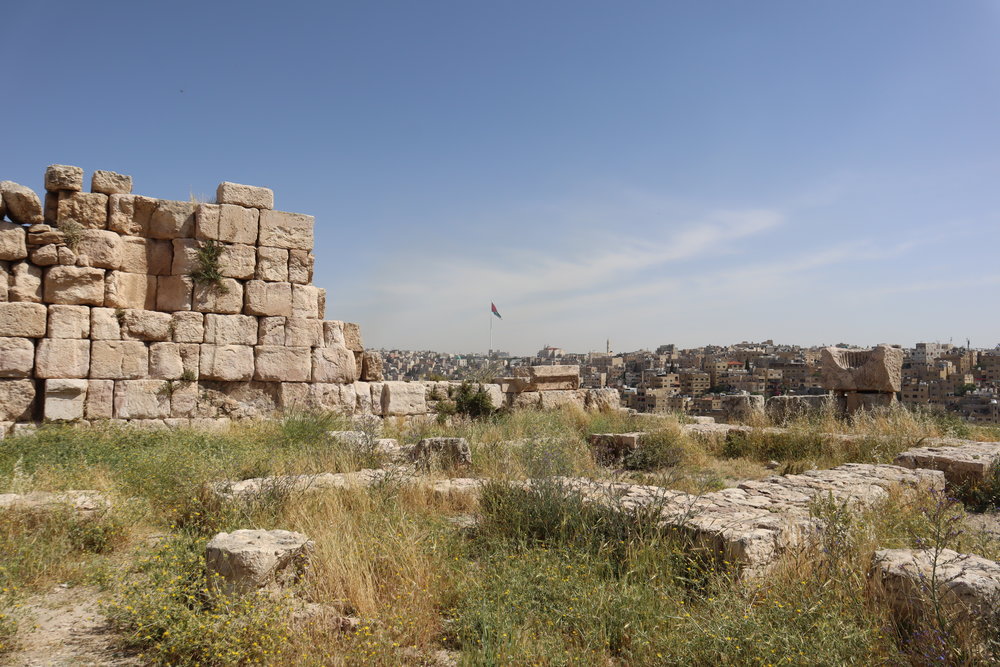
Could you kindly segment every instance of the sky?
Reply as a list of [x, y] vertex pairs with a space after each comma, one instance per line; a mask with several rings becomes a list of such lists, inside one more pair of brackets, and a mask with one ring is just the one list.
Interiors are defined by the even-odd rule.
[[685, 347], [768, 339], [790, 344], [961, 342], [992, 348], [1000, 336], [1000, 0], [852, 0], [528, 1], [185, 2], [6, 2], [1, 18], [0, 176], [42, 191], [45, 166], [58, 163], [131, 174], [136, 193], [168, 199], [211, 198], [221, 180], [273, 187], [276, 208], [315, 215], [315, 284], [327, 289], [327, 318], [360, 322], [366, 346], [483, 353], [489, 346], [492, 301], [504, 317], [493, 325], [494, 348], [524, 355], [549, 344], [572, 351], [631, 350], [672, 343]]

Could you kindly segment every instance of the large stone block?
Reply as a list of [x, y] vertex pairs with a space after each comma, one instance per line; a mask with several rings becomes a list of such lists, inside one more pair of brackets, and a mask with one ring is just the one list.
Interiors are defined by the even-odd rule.
[[259, 247], [257, 250], [257, 262], [255, 276], [256, 280], [262, 280], [270, 282], [288, 282], [288, 250], [279, 248]]
[[84, 305], [103, 306], [105, 297], [105, 270], [96, 268], [69, 266], [53, 266], [46, 269], [44, 284], [44, 300], [49, 303], [73, 305]]
[[54, 192], [61, 191], [81, 191], [83, 187], [83, 169], [77, 166], [63, 165], [51, 165], [47, 167], [44, 181], [46, 190]]
[[108, 271], [105, 282], [104, 305], [113, 308], [121, 308], [151, 310], [156, 307], [157, 277], [145, 274], [129, 273], [122, 271]]
[[822, 349], [822, 363], [823, 385], [826, 389], [841, 392], [851, 391], [895, 393], [901, 390], [901, 372], [903, 360], [903, 349], [883, 345], [870, 350], [854, 350], [832, 347]]
[[156, 297], [156, 306], [158, 310], [170, 312], [191, 310], [193, 296], [194, 282], [191, 277], [182, 275], [169, 275], [156, 278], [157, 282]]
[[160, 342], [149, 345], [149, 377], [164, 380], [176, 380], [181, 378], [185, 371], [184, 361], [181, 355], [181, 344], [170, 342]]
[[195, 214], [196, 223], [195, 238], [202, 240], [219, 240], [219, 228], [220, 206], [217, 204], [200, 204], [196, 207]]
[[322, 290], [314, 286], [295, 284], [290, 287], [292, 287], [292, 301], [291, 316], [299, 318], [319, 319], [323, 316], [320, 311], [320, 298]]
[[267, 210], [260, 213], [260, 224], [259, 245], [264, 246], [310, 251], [313, 246], [313, 233], [314, 217], [308, 215]]
[[6, 300], [13, 302], [21, 302], [40, 303], [42, 299], [42, 283], [43, 269], [26, 261], [15, 262], [10, 265], [10, 284]]
[[243, 207], [234, 205], [222, 204], [219, 208], [219, 216], [217, 240], [227, 243], [253, 245], [257, 243], [258, 237], [259, 213], [257, 209]]
[[31, 420], [36, 392], [34, 381], [29, 379], [0, 379], [0, 422], [13, 422]]
[[292, 316], [292, 287], [291, 283], [271, 282], [252, 280], [246, 283], [246, 299], [245, 312], [252, 315], [269, 316]]
[[313, 363], [312, 382], [336, 383], [343, 384], [355, 382], [358, 378], [358, 370], [353, 352], [343, 347], [331, 347], [317, 348], [313, 349]]
[[[325, 405], [314, 403], [313, 392], [314, 385], [304, 382], [284, 382], [280, 384], [279, 395], [279, 408], [284, 411], [301, 410], [314, 407], [326, 409], [333, 409]], [[323, 386], [336, 387], [338, 385], [325, 385]]]
[[[58, 254], [59, 246], [52, 243], [33, 248], [29, 254], [30, 261], [34, 264], [41, 267], [54, 265], [58, 263]], [[0, 284], [2, 284], [2, 279], [0, 279]]]
[[223, 182], [218, 186], [216, 199], [219, 204], [232, 204], [248, 208], [265, 209], [272, 209], [274, 204], [273, 191], [269, 188], [239, 184], [230, 182]]
[[75, 223], [90, 229], [105, 229], [108, 224], [108, 196], [100, 193], [68, 192], [61, 192], [58, 200], [57, 221], [60, 226], [69, 223]]
[[198, 259], [199, 251], [202, 244], [198, 240], [187, 238], [178, 238], [172, 240], [172, 257], [171, 274], [189, 276], [198, 271], [200, 267], [200, 263]]
[[148, 236], [153, 213], [156, 209], [158, 200], [152, 198], [127, 194], [111, 194], [109, 200], [108, 229], [124, 235], [140, 237]]
[[19, 260], [27, 257], [28, 253], [26, 243], [26, 230], [19, 225], [12, 223], [0, 220], [0, 260]]
[[150, 218], [148, 234], [151, 238], [162, 239], [171, 239], [193, 237], [195, 229], [195, 217], [194, 213], [196, 206], [193, 202], [159, 200]]
[[90, 325], [91, 309], [86, 306], [60, 305], [53, 305], [48, 307], [48, 338], [90, 338]]
[[311, 350], [307, 347], [265, 346], [255, 346], [255, 372], [254, 379], [262, 381], [285, 382], [305, 382], [310, 380], [312, 371]]
[[418, 415], [427, 413], [427, 408], [423, 384], [391, 381], [383, 383], [382, 398], [382, 414], [386, 416]]
[[35, 351], [34, 341], [28, 338], [14, 337], [0, 337], [0, 378], [18, 378], [31, 377], [34, 365]]
[[512, 392], [558, 391], [579, 389], [580, 385], [579, 365], [553, 365], [551, 366], [540, 366], [520, 367], [516, 368], [514, 377], [505, 379]]
[[93, 173], [91, 187], [92, 192], [97, 192], [109, 195], [118, 194], [127, 194], [131, 193], [132, 187], [132, 177], [114, 172], [110, 171], [97, 170]]
[[226, 277], [246, 280], [254, 278], [256, 267], [256, 247], [249, 245], [237, 244], [223, 245], [219, 258], [219, 269], [221, 274]]
[[78, 241], [75, 250], [79, 263], [84, 263], [83, 257], [86, 257], [85, 263], [89, 266], [107, 269], [116, 269], [120, 268], [124, 256], [121, 237], [118, 233], [102, 229], [86, 229], [80, 232]]
[[364, 350], [360, 327], [357, 323], [343, 322], [342, 326], [345, 344], [348, 349], [354, 352], [363, 352]]
[[172, 338], [173, 319], [171, 314], [157, 311], [142, 309], [126, 309], [121, 317], [121, 331], [123, 340], [167, 341]]
[[256, 317], [244, 315], [225, 315], [209, 313], [205, 315], [204, 343], [216, 345], [255, 345], [258, 341], [258, 322]]
[[284, 339], [282, 343], [276, 343], [297, 347], [318, 347], [322, 345], [323, 341], [322, 323], [320, 320], [291, 317], [286, 319], [284, 329]]
[[219, 533], [206, 545], [205, 556], [210, 587], [230, 596], [254, 592], [259, 589], [290, 584], [303, 576], [314, 545], [304, 534], [282, 530], [238, 530], [231, 533]]
[[46, 336], [47, 316], [47, 310], [44, 305], [33, 303], [0, 303], [0, 336], [15, 337], [39, 338]]
[[114, 416], [119, 419], [162, 419], [170, 416], [170, 393], [165, 381], [159, 380], [124, 380], [116, 383], [114, 395]]
[[285, 330], [287, 318], [283, 317], [260, 317], [258, 329], [258, 344], [263, 345], [281, 345], [285, 344], [286, 336]]
[[323, 346], [347, 346], [343, 321], [322, 321], [323, 329]]
[[89, 379], [88, 384], [85, 407], [85, 418], [89, 420], [106, 419], [111, 419], [113, 414], [114, 380], [107, 380]]
[[40, 341], [36, 352], [35, 367], [35, 376], [39, 378], [87, 378], [90, 371], [90, 341], [83, 339], [63, 339], [47, 338]]
[[174, 342], [185, 343], [200, 343], [204, 342], [204, 314], [195, 312], [176, 312], [172, 314], [174, 335], [173, 338]]
[[381, 356], [378, 352], [370, 351], [363, 352], [363, 359], [361, 373], [361, 379], [365, 381], [374, 382], [380, 382], [384, 380], [383, 365], [383, 360]]
[[314, 257], [312, 253], [307, 250], [293, 249], [289, 251], [288, 264], [288, 280], [293, 283], [302, 284], [307, 284], [312, 283], [314, 263]]
[[148, 374], [149, 363], [148, 348], [144, 342], [132, 340], [94, 340], [91, 344], [91, 358], [90, 379], [112, 379], [117, 380], [145, 378]]
[[11, 221], [22, 224], [43, 223], [43, 210], [39, 196], [29, 188], [10, 181], [0, 181], [0, 192], [7, 215]]
[[472, 465], [472, 455], [470, 446], [465, 438], [453, 437], [434, 437], [421, 439], [409, 453], [410, 459], [416, 463], [418, 467], [426, 469], [441, 467], [468, 466]]
[[200, 312], [211, 312], [227, 314], [237, 314], [243, 311], [243, 285], [234, 279], [224, 278], [217, 284], [207, 283], [195, 284], [193, 294], [193, 309]]
[[85, 415], [85, 409], [88, 387], [88, 381], [84, 379], [50, 379], [45, 381], [44, 386], [43, 413], [44, 419], [52, 421], [70, 421], [83, 419]]
[[205, 344], [201, 346], [200, 359], [200, 379], [233, 382], [252, 380], [254, 372], [254, 361], [253, 346], [235, 345], [220, 346]]
[[143, 273], [160, 276], [171, 274], [172, 262], [172, 243], [167, 241], [148, 239], [132, 236], [121, 236], [121, 256], [120, 269], [132, 273]]
[[121, 340], [121, 325], [119, 315], [120, 310], [109, 308], [93, 308], [90, 313], [91, 319], [91, 330], [90, 337], [95, 340]]

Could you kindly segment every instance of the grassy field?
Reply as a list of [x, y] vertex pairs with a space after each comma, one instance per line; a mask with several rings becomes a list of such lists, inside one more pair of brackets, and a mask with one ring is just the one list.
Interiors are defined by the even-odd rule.
[[[439, 665], [446, 658], [467, 665], [959, 664], [979, 660], [984, 638], [939, 618], [914, 627], [895, 627], [866, 576], [874, 549], [933, 544], [1000, 558], [1000, 545], [986, 533], [958, 531], [966, 509], [942, 496], [896, 497], [860, 513], [830, 504], [815, 506], [829, 527], [816, 549], [787, 558], [768, 578], [748, 584], [690, 557], [680, 536], [654, 528], [645, 516], [595, 508], [556, 484], [540, 484], [529, 491], [501, 483], [506, 480], [569, 475], [653, 483], [690, 492], [714, 490], [740, 480], [786, 471], [833, 466], [846, 461], [886, 462], [930, 435], [1000, 440], [994, 431], [900, 409], [844, 422], [825, 414], [791, 423], [786, 434], [704, 439], [684, 434], [677, 418], [565, 412], [525, 412], [409, 427], [387, 422], [384, 434], [410, 444], [432, 435], [466, 436], [473, 448], [473, 469], [435, 473], [490, 478], [478, 501], [445, 498], [390, 480], [376, 487], [309, 494], [265, 494], [248, 503], [222, 502], [205, 490], [209, 482], [269, 475], [351, 471], [381, 465], [378, 459], [327, 437], [326, 431], [352, 428], [348, 419], [330, 414], [295, 414], [280, 422], [243, 423], [221, 432], [54, 427], [0, 442], [0, 492], [98, 488], [113, 500], [113, 510], [96, 521], [61, 515], [0, 512], [0, 653], [15, 650], [21, 602], [57, 583], [98, 586], [123, 646], [154, 664]], [[239, 528], [281, 528], [304, 532], [317, 543], [308, 577], [289, 595], [225, 598], [206, 589], [202, 550], [213, 534]], [[589, 433], [652, 431], [644, 456], [615, 471], [596, 466], [585, 440]], [[304, 599], [361, 619], [358, 630], [346, 633], [320, 620], [297, 620]], [[465, 531], [448, 519], [474, 513], [480, 518], [476, 531]], [[823, 433], [852, 433], [865, 437], [846, 443]]]

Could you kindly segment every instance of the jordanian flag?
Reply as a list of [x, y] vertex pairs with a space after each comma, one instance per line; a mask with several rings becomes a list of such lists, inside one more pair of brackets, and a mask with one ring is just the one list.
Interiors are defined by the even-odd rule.
[[497, 318], [502, 319], [502, 318], [495, 305], [492, 301], [491, 304], [491, 308], [492, 314], [494, 314]]

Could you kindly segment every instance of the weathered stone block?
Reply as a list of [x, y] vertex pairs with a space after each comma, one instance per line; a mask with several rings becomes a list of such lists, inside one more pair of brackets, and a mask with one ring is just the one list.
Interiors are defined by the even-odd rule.
[[441, 437], [423, 438], [410, 451], [410, 459], [420, 467], [426, 469], [434, 467], [468, 466], [472, 464], [472, 455], [470, 446], [465, 438]]
[[146, 378], [148, 372], [149, 364], [148, 349], [143, 341], [105, 340], [94, 340], [91, 344], [91, 358], [90, 379], [112, 379], [117, 380]]
[[289, 271], [288, 250], [280, 248], [258, 247], [257, 252], [257, 261], [255, 279], [271, 282], [288, 282]]
[[267, 346], [255, 346], [255, 379], [261, 381], [288, 382], [305, 382], [310, 380], [312, 371], [311, 350], [307, 347]]
[[204, 314], [195, 312], [175, 312], [172, 314], [174, 335], [173, 338], [174, 342], [185, 343], [200, 343], [204, 342]]
[[243, 285], [234, 279], [224, 278], [217, 284], [195, 284], [193, 294], [193, 309], [200, 312], [211, 312], [227, 314], [239, 314], [243, 309]]
[[263, 345], [281, 345], [285, 344], [285, 329], [287, 317], [260, 317], [258, 329], [258, 344]]
[[90, 337], [94, 340], [121, 340], [121, 329], [118, 314], [120, 311], [110, 308], [92, 308], [90, 316], [91, 318], [91, 332]]
[[156, 305], [157, 277], [145, 274], [129, 273], [122, 271], [109, 271], [106, 277], [104, 299], [103, 305], [113, 308], [122, 308], [152, 310]]
[[227, 243], [255, 245], [258, 239], [259, 213], [257, 209], [227, 204], [222, 204], [219, 211], [218, 234], [218, 240]]
[[[314, 406], [326, 409], [333, 409], [325, 405], [313, 403], [313, 396], [312, 385], [306, 382], [282, 382], [279, 391], [279, 406], [283, 411], [300, 410], [306, 409]], [[325, 385], [328, 386], [337, 387], [337, 385]]]
[[323, 346], [347, 346], [344, 330], [344, 323], [340, 321], [331, 321], [322, 321], [323, 329]]
[[822, 362], [823, 386], [827, 389], [840, 392], [851, 391], [897, 393], [901, 388], [901, 373], [903, 358], [902, 349], [883, 345], [870, 350], [853, 350], [831, 347], [822, 349]]
[[55, 244], [48, 244], [35, 248], [31, 251], [29, 256], [32, 263], [38, 266], [50, 266], [58, 263], [58, 246]]
[[10, 284], [6, 300], [13, 302], [21, 302], [40, 303], [42, 299], [42, 281], [43, 269], [26, 261], [15, 262], [10, 265]]
[[383, 359], [379, 353], [372, 351], [367, 351], [363, 353], [363, 359], [361, 373], [361, 379], [365, 381], [374, 382], [380, 382], [384, 380], [383, 367]]
[[85, 407], [85, 418], [89, 420], [104, 419], [109, 419], [113, 417], [114, 380], [107, 380], [89, 379], [88, 384]]
[[193, 279], [184, 275], [169, 275], [156, 278], [157, 282], [156, 297], [156, 306], [158, 310], [170, 312], [191, 310], [192, 306], [194, 283]]
[[33, 303], [0, 303], [0, 336], [15, 337], [39, 338], [46, 336], [47, 309], [44, 305]]
[[82, 339], [63, 339], [47, 338], [40, 341], [36, 352], [35, 367], [35, 376], [39, 378], [87, 378], [90, 370], [90, 341]]
[[218, 533], [206, 546], [205, 557], [210, 586], [228, 595], [246, 594], [261, 588], [289, 584], [303, 576], [314, 545], [304, 534], [281, 530], [238, 530], [231, 533]]
[[223, 276], [238, 279], [250, 279], [254, 278], [256, 267], [256, 247], [249, 245], [234, 244], [223, 246], [219, 259], [220, 272]]
[[48, 338], [90, 338], [90, 324], [91, 310], [88, 306], [53, 305], [48, 307]]
[[0, 337], [0, 378], [16, 378], [31, 377], [34, 365], [35, 351], [34, 341], [28, 338], [14, 337]]
[[132, 189], [132, 177], [114, 172], [110, 171], [97, 170], [93, 173], [91, 187], [92, 192], [97, 192], [109, 195], [118, 194], [130, 194]]
[[307, 284], [312, 283], [314, 263], [314, 255], [307, 250], [289, 249], [288, 266], [288, 280], [293, 283], [302, 284]]
[[69, 223], [75, 223], [91, 229], [105, 229], [108, 224], [108, 196], [100, 193], [68, 192], [60, 192], [57, 211], [57, 222], [61, 225]]
[[10, 181], [0, 181], [0, 193], [7, 215], [11, 221], [22, 224], [33, 224], [43, 222], [43, 210], [39, 196], [29, 188]]
[[171, 314], [157, 311], [142, 309], [125, 309], [121, 318], [121, 331], [123, 340], [168, 341], [172, 338], [172, 327], [173, 319]]
[[165, 382], [161, 380], [123, 380], [116, 383], [114, 395], [114, 414], [117, 419], [162, 419], [170, 416], [170, 395]]
[[0, 422], [13, 422], [30, 420], [32, 416], [32, 410], [36, 393], [34, 380], [29, 379], [1, 379], [0, 384]]
[[271, 316], [290, 316], [292, 312], [292, 287], [291, 283], [271, 282], [253, 280], [246, 282], [246, 299], [245, 312], [252, 315]]
[[198, 253], [202, 243], [194, 239], [186, 238], [177, 238], [172, 241], [172, 259], [171, 274], [189, 276], [195, 272], [200, 268], [200, 264], [198, 260]]
[[43, 245], [51, 243], [61, 244], [66, 242], [66, 237], [63, 231], [46, 224], [35, 224], [28, 227], [26, 241], [29, 246], [36, 245]]
[[194, 213], [196, 205], [192, 202], [159, 200], [150, 218], [148, 234], [151, 238], [162, 239], [174, 239], [194, 236], [195, 226], [195, 218]]
[[246, 185], [229, 182], [221, 182], [217, 189], [217, 203], [222, 204], [233, 204], [249, 208], [264, 209], [273, 209], [273, 190], [263, 187]]
[[25, 229], [19, 225], [5, 221], [0, 220], [0, 260], [19, 260], [27, 257], [28, 253], [26, 243], [26, 238], [27, 234]]
[[124, 235], [146, 237], [149, 233], [152, 216], [157, 206], [158, 200], [152, 198], [127, 194], [113, 194], [109, 196], [108, 206], [109, 210], [108, 219], [108, 229]]
[[200, 393], [198, 384], [194, 382], [182, 382], [174, 384], [170, 399], [171, 399], [171, 414], [173, 418], [183, 417], [187, 418], [195, 414], [198, 410]]
[[77, 166], [63, 165], [51, 165], [47, 167], [45, 175], [45, 189], [48, 191], [81, 191], [83, 187], [83, 169]]
[[73, 266], [76, 262], [76, 256], [74, 251], [67, 247], [60, 246], [58, 249], [58, 264], [64, 266]]
[[357, 323], [344, 322], [342, 325], [345, 344], [348, 349], [355, 352], [363, 352], [364, 350], [360, 327]]
[[321, 289], [314, 286], [294, 284], [292, 286], [292, 301], [291, 316], [299, 318], [304, 318], [317, 319], [321, 318], [320, 310], [319, 306]]
[[244, 315], [225, 315], [209, 313], [205, 315], [204, 343], [216, 345], [255, 345], [258, 341], [258, 322], [256, 317]]
[[262, 210], [260, 216], [259, 245], [264, 246], [310, 251], [313, 246], [313, 233], [314, 217], [308, 215], [267, 210]]
[[113, 269], [119, 269], [124, 255], [122, 245], [122, 237], [115, 232], [101, 229], [85, 229], [80, 234], [75, 250], [79, 263], [84, 255], [87, 259], [87, 265], [98, 268]]
[[170, 275], [172, 266], [172, 246], [171, 242], [131, 236], [121, 236], [121, 253], [120, 270], [132, 273], [142, 273], [154, 275]]
[[69, 421], [83, 419], [85, 415], [85, 408], [88, 386], [88, 381], [84, 379], [47, 379], [44, 384], [44, 394], [43, 415], [46, 420], [57, 421]]
[[317, 348], [313, 349], [313, 364], [312, 381], [343, 384], [355, 382], [359, 377], [354, 354], [350, 351], [343, 347], [331, 347]]
[[323, 339], [322, 323], [320, 320], [291, 317], [285, 320], [284, 340], [282, 344], [295, 347], [317, 347], [322, 345]]
[[383, 382], [382, 399], [382, 414], [388, 416], [425, 414], [427, 410], [424, 387], [418, 383], [410, 383], [395, 381]]
[[184, 374], [184, 365], [181, 353], [181, 344], [170, 342], [160, 342], [149, 345], [149, 377], [164, 380], [177, 380]]
[[43, 292], [45, 302], [58, 304], [103, 306], [105, 295], [105, 270], [96, 268], [68, 266], [53, 266], [46, 269]]
[[201, 204], [196, 207], [195, 215], [196, 219], [196, 227], [195, 238], [202, 240], [219, 240], [219, 228], [220, 206], [216, 204]]
[[214, 380], [232, 382], [252, 380], [254, 371], [254, 361], [253, 346], [235, 345], [220, 346], [205, 344], [201, 346], [200, 359], [200, 378], [206, 380]]

